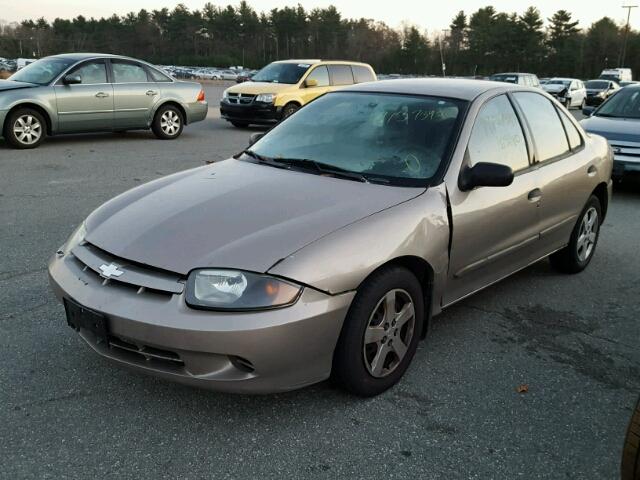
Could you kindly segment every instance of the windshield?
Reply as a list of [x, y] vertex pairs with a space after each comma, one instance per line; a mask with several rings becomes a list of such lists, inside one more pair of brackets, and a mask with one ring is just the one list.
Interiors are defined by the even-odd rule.
[[569, 86], [571, 82], [570, 80], [559, 80], [555, 79], [557, 80], [550, 80], [548, 83], [548, 84], [553, 85], [560, 85]]
[[252, 77], [252, 81], [259, 82], [264, 82], [288, 84], [297, 84], [311, 65], [302, 63], [298, 64], [290, 63], [271, 63], [262, 69]]
[[510, 75], [499, 74], [495, 75], [491, 75], [490, 80], [495, 81], [497, 81], [509, 83], [517, 83], [517, 76], [513, 75]]
[[604, 74], [600, 75], [601, 80], [602, 79], [608, 80], [619, 81], [619, 75], [615, 74]]
[[616, 91], [618, 92], [609, 98], [600, 108], [596, 110], [595, 115], [605, 117], [630, 118], [640, 118], [640, 88], [627, 88]]
[[73, 64], [76, 60], [65, 58], [45, 58], [32, 63], [12, 75], [9, 79], [13, 81], [17, 81], [42, 85], [47, 85], [63, 72], [67, 68]]
[[265, 159], [302, 160], [316, 162], [324, 167], [359, 174], [368, 181], [409, 186], [425, 186], [447, 162], [454, 139], [467, 102], [439, 97], [415, 96], [369, 93], [341, 92], [326, 95], [312, 102], [271, 131], [250, 148], [252, 152]]
[[610, 82], [599, 80], [586, 81], [585, 86], [588, 89], [600, 90], [603, 90], [607, 88]]

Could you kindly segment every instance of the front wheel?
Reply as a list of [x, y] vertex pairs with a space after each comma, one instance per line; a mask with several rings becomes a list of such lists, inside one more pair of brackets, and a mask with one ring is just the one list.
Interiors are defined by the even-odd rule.
[[416, 277], [409, 271], [401, 267], [390, 267], [381, 270], [368, 279], [358, 291], [350, 308], [335, 351], [332, 375], [347, 391], [362, 396], [373, 396], [383, 392], [398, 382], [407, 369], [415, 353], [424, 323], [424, 305], [422, 288]]
[[554, 268], [564, 273], [578, 273], [585, 269], [590, 262], [594, 254], [599, 236], [601, 218], [602, 220], [601, 206], [597, 197], [591, 196], [580, 215], [571, 235], [569, 243], [566, 247], [550, 256], [551, 263]]
[[30, 149], [38, 147], [44, 140], [46, 133], [46, 122], [42, 115], [36, 110], [29, 108], [19, 108], [10, 114], [5, 123], [4, 136], [8, 144], [14, 148], [19, 149]]
[[580, 106], [580, 110], [583, 110], [585, 108], [586, 104], [586, 99], [583, 99]]
[[282, 113], [282, 119], [285, 119], [292, 115], [300, 109], [299, 105], [294, 103], [290, 103], [284, 106]]
[[176, 107], [172, 105], [166, 105], [159, 108], [155, 115], [152, 125], [152, 132], [160, 139], [167, 140], [171, 140], [179, 137], [182, 132], [184, 125], [184, 119], [181, 111]]

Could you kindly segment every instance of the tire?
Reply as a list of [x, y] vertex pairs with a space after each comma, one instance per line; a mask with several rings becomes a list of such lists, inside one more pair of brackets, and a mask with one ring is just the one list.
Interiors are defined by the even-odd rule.
[[178, 138], [182, 132], [184, 127], [184, 117], [180, 109], [173, 105], [164, 105], [159, 108], [154, 117], [152, 124], [152, 131], [159, 139], [168, 140], [172, 140]]
[[630, 422], [628, 428], [623, 448], [621, 471], [621, 480], [640, 480], [640, 399], [636, 405]]
[[42, 114], [31, 108], [19, 108], [10, 114], [6, 119], [3, 134], [5, 139], [10, 146], [17, 149], [32, 149], [38, 147], [44, 140], [46, 136], [46, 122]]
[[298, 104], [294, 103], [290, 103], [284, 106], [282, 113], [282, 118], [283, 120], [294, 114], [296, 112], [301, 108]]
[[581, 111], [585, 108], [586, 104], [586, 99], [583, 99], [581, 103], [580, 108]]
[[247, 128], [249, 124], [250, 123], [242, 122], [232, 121], [231, 123], [234, 127], [239, 128]]
[[[569, 243], [566, 247], [550, 256], [550, 260], [553, 267], [557, 270], [564, 273], [578, 273], [585, 269], [593, 257], [598, 241], [602, 216], [601, 206], [598, 198], [592, 195], [580, 214], [572, 232]], [[595, 214], [595, 219], [591, 220], [593, 214]]]
[[347, 315], [334, 354], [332, 376], [342, 388], [356, 395], [367, 397], [380, 394], [398, 382], [407, 369], [416, 351], [424, 323], [424, 298], [421, 286], [416, 277], [407, 269], [397, 266], [385, 268], [374, 274], [359, 288]]

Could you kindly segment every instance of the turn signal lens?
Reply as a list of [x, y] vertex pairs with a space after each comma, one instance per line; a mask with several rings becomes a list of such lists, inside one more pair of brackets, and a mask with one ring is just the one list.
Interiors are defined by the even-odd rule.
[[205, 94], [204, 89], [201, 89], [197, 97], [197, 102], [202, 103], [206, 102], [205, 101]]

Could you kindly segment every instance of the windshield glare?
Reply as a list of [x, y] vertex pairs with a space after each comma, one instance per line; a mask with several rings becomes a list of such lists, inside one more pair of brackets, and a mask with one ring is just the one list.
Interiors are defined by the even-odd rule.
[[618, 91], [605, 102], [595, 113], [596, 116], [627, 118], [640, 118], [640, 88], [625, 88]]
[[297, 84], [311, 65], [302, 63], [298, 64], [288, 63], [271, 63], [262, 69], [252, 77], [252, 81], [257, 82], [263, 82], [289, 84]]
[[327, 94], [307, 105], [293, 116], [280, 124], [251, 147], [252, 151], [261, 156], [276, 159], [302, 159], [311, 160], [344, 170], [365, 175], [370, 181], [410, 186], [426, 186], [448, 159], [453, 139], [467, 102], [437, 97], [345, 92]]
[[510, 83], [517, 83], [517, 77], [512, 75], [494, 75], [490, 77], [490, 80], [495, 81]]
[[608, 82], [604, 81], [592, 80], [594, 81], [586, 81], [585, 85], [587, 89], [605, 89], [609, 86]]
[[12, 75], [9, 79], [13, 81], [17, 81], [42, 85], [47, 85], [63, 72], [67, 68], [73, 64], [75, 60], [64, 58], [45, 58], [32, 63]]

